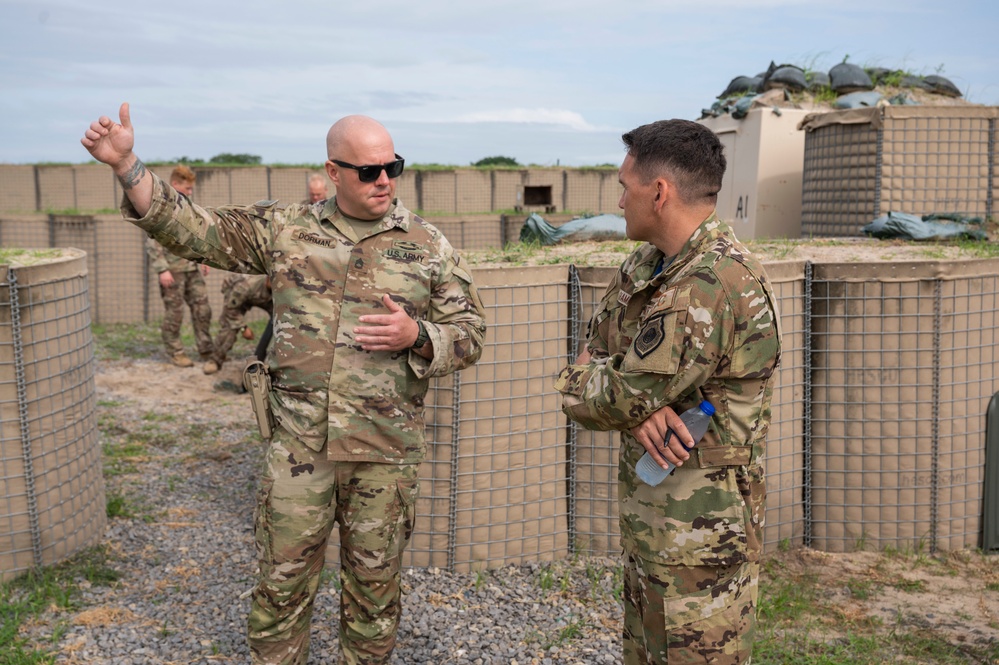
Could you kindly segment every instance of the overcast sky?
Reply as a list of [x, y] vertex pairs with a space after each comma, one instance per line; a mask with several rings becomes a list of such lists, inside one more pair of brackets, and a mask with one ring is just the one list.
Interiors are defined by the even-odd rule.
[[486, 156], [506, 155], [526, 164], [579, 166], [621, 162], [620, 134], [638, 125], [671, 116], [696, 120], [734, 76], [758, 74], [773, 61], [825, 71], [847, 57], [851, 63], [948, 76], [973, 103], [999, 105], [999, 3], [995, 0], [830, 0], [826, 2], [799, 0], [426, 0], [335, 1], [215, 0], [128, 3], [103, 0], [0, 1], [0, 163], [85, 162], [90, 158], [78, 141], [87, 125], [102, 114], [116, 117], [121, 101], [130, 101], [138, 154], [147, 161], [210, 157], [221, 152], [256, 154], [266, 163], [320, 163], [325, 159], [324, 134], [334, 120], [352, 112], [369, 115], [386, 124], [406, 162], [466, 165]]

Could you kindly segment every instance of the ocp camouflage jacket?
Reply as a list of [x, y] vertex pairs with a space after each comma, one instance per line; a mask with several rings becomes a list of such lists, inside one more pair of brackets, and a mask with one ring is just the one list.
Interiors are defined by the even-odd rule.
[[[270, 275], [273, 302], [273, 338], [268, 358], [273, 388], [270, 399], [277, 422], [317, 452], [327, 444], [329, 460], [417, 463], [425, 456], [423, 405], [430, 377], [442, 376], [470, 365], [480, 357], [485, 330], [484, 311], [467, 265], [438, 230], [397, 202], [369, 235], [360, 241], [338, 211], [335, 198], [312, 205], [293, 204], [283, 209], [271, 200], [248, 206], [198, 207], [154, 176], [152, 207], [142, 219], [125, 199], [122, 214], [173, 252], [231, 272]], [[423, 320], [435, 353], [430, 361], [412, 351], [372, 352], [361, 349], [352, 332], [362, 314], [389, 313], [380, 298], [389, 293], [411, 318]]]
[[[757, 559], [761, 549], [765, 488], [761, 463], [769, 424], [773, 384], [780, 353], [780, 336], [775, 297], [761, 264], [735, 237], [731, 228], [713, 214], [699, 226], [671, 264], [655, 276], [656, 265], [665, 257], [650, 243], [639, 247], [623, 264], [594, 312], [587, 331], [591, 363], [566, 367], [557, 379], [556, 389], [563, 393], [563, 410], [571, 419], [590, 429], [622, 431], [619, 468], [620, 523], [623, 549], [641, 558], [669, 565], [723, 565]], [[710, 401], [716, 409], [709, 431], [695, 449], [690, 460], [655, 488], [647, 486], [636, 477], [635, 464], [646, 451], [628, 431], [665, 405], [680, 413], [706, 399]]]

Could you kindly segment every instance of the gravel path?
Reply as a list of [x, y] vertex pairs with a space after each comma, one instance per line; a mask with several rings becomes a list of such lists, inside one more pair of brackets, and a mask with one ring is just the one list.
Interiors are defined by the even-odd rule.
[[[84, 587], [73, 612], [48, 612], [26, 629], [37, 648], [56, 648], [56, 663], [131, 664], [248, 663], [245, 624], [255, 566], [251, 528], [253, 499], [263, 444], [248, 426], [248, 405], [235, 396], [184, 404], [138, 398], [123, 385], [119, 391], [98, 380], [98, 410], [102, 443], [108, 451], [139, 447], [130, 457], [119, 456], [106, 474], [108, 496], [122, 496], [131, 516], [111, 519], [105, 541], [121, 580], [111, 587]], [[621, 580], [617, 561], [593, 558], [507, 567], [477, 574], [456, 574], [437, 569], [404, 570], [404, 609], [398, 644], [392, 663], [474, 664], [478, 665], [595, 664], [620, 662]], [[314, 610], [310, 664], [337, 662], [338, 577], [328, 570]], [[159, 363], [129, 363], [128, 372], [164, 368]]]

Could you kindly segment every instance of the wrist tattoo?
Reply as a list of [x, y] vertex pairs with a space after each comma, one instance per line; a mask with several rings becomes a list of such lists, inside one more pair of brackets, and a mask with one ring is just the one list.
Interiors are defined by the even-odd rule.
[[130, 190], [139, 184], [147, 171], [145, 165], [137, 158], [135, 162], [124, 175], [117, 176], [124, 190]]

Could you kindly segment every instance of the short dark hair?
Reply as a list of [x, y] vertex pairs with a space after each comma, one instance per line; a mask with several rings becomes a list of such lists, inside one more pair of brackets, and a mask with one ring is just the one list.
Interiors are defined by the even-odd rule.
[[723, 153], [723, 147], [717, 136], [705, 126], [689, 120], [673, 119], [658, 121], [640, 126], [624, 134], [622, 139], [634, 161], [636, 171], [645, 183], [660, 177], [666, 177], [674, 183], [682, 200], [691, 204], [705, 200], [716, 201], [726, 167], [726, 159]]

